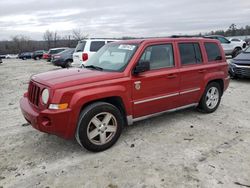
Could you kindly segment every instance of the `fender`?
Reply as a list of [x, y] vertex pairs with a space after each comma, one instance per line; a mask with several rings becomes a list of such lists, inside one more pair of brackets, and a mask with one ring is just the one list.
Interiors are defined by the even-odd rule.
[[221, 80], [223, 81], [222, 77], [223, 79], [225, 76], [225, 75], [224, 71], [219, 71], [215, 72], [207, 73], [204, 78], [204, 87], [200, 89], [202, 90], [200, 98], [202, 96], [204, 92], [206, 87], [210, 81], [215, 80]]
[[77, 124], [77, 123], [80, 113], [81, 110], [84, 105], [92, 101], [100, 100], [105, 98], [112, 97], [119, 97], [122, 99], [125, 109], [126, 113], [130, 115], [132, 114], [132, 104], [131, 102], [129, 93], [130, 89], [128, 89], [124, 86], [118, 85], [114, 85], [116, 86], [107, 86], [95, 88], [88, 89], [76, 92], [73, 96], [70, 103], [70, 107], [72, 110], [72, 115], [70, 119], [72, 120], [70, 124], [72, 124], [71, 125], [66, 132], [67, 132], [67, 136], [68, 138], [72, 138], [74, 136]]

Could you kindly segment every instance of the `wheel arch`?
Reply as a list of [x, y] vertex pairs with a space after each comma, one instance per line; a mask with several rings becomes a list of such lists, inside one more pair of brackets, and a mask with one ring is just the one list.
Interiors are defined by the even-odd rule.
[[127, 114], [125, 106], [123, 101], [121, 97], [119, 96], [111, 96], [109, 97], [101, 98], [89, 101], [88, 102], [83, 104], [81, 107], [79, 114], [80, 116], [80, 114], [85, 108], [91, 104], [95, 103], [96, 102], [105, 102], [113, 105], [118, 108], [118, 109], [121, 113], [123, 116], [125, 122], [127, 123], [127, 117], [126, 119]]
[[210, 80], [206, 85], [206, 88], [210, 83], [214, 82], [218, 83], [220, 86], [222, 94], [223, 94], [224, 90], [224, 84], [223, 79], [212, 79], [214, 80]]

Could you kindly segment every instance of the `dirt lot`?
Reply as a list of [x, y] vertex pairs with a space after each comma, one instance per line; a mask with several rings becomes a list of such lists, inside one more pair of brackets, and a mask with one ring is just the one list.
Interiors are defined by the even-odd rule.
[[52, 135], [41, 133], [27, 125], [21, 114], [19, 107], [19, 99], [27, 88], [29, 77], [34, 74], [58, 68], [42, 61], [5, 60], [0, 67], [0, 164], [0, 187], [108, 187], [112, 188], [119, 187], [203, 187], [207, 188], [216, 187], [235, 187], [250, 186], [250, 80], [232, 80], [229, 88], [223, 97], [222, 102], [218, 110], [212, 114], [202, 114], [193, 109], [186, 110], [165, 115], [144, 121], [139, 122], [132, 126], [125, 128], [123, 133], [117, 144], [109, 150], [99, 153], [91, 153], [83, 149], [74, 141], [67, 141]]

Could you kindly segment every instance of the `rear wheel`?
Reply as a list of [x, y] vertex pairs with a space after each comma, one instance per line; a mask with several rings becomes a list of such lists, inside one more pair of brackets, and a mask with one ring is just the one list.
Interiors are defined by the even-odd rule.
[[199, 109], [203, 112], [207, 113], [211, 113], [215, 111], [218, 107], [220, 103], [222, 94], [222, 89], [218, 83], [216, 82], [212, 82], [208, 84], [202, 97], [199, 104]]
[[64, 63], [66, 64], [61, 67], [63, 68], [67, 68], [71, 67], [72, 61], [73, 60], [68, 60]]
[[81, 112], [76, 133], [76, 138], [79, 144], [86, 148], [88, 150], [96, 152], [102, 151], [107, 149], [114, 145], [120, 136], [124, 123], [121, 112], [114, 106], [108, 103], [102, 102], [97, 102], [88, 106]]
[[241, 51], [241, 48], [237, 47], [237, 49], [236, 47], [232, 53], [232, 58], [236, 57], [240, 52], [241, 54], [242, 49]]

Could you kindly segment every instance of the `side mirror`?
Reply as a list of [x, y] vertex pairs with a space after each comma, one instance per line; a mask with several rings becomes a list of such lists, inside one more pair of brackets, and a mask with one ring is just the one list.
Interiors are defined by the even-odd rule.
[[133, 74], [137, 74], [150, 70], [150, 62], [148, 61], [139, 61], [135, 68], [133, 72], [135, 73]]

